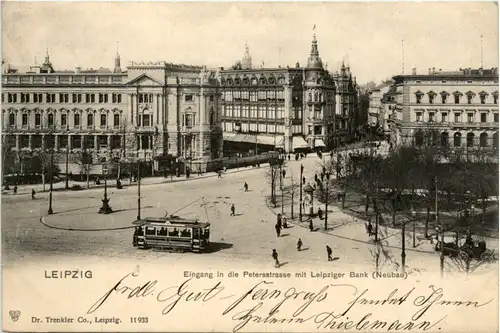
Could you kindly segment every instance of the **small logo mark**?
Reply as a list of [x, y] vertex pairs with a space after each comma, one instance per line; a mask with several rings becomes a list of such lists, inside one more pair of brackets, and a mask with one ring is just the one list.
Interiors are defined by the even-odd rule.
[[20, 310], [11, 310], [10, 309], [9, 314], [11, 318], [14, 322], [17, 322], [20, 316], [21, 312]]

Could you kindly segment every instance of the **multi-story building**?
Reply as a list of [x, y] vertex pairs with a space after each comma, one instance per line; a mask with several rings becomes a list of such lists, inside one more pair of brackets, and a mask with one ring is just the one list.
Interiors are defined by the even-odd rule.
[[382, 100], [387, 92], [388, 93], [392, 85], [392, 81], [388, 81], [376, 86], [369, 91], [369, 111], [368, 124], [373, 127], [377, 127], [380, 126], [385, 129], [388, 127], [387, 120], [389, 112], [387, 112], [386, 107], [386, 101], [390, 103], [390, 100], [384, 100], [383, 104]]
[[395, 97], [395, 101], [388, 101], [395, 106], [389, 119], [392, 144], [413, 143], [420, 145], [424, 141], [426, 133], [438, 133], [439, 137], [432, 138], [439, 144], [457, 148], [462, 147], [497, 147], [499, 119], [498, 110], [498, 69], [472, 69], [468, 68], [452, 72], [444, 72], [440, 70], [430, 69], [428, 75], [419, 75], [414, 68], [411, 75], [398, 75], [393, 77], [394, 83], [391, 89], [395, 91], [389, 95]]
[[311, 50], [306, 67], [301, 67], [298, 62], [294, 68], [285, 67], [271, 68], [252, 68], [251, 58], [247, 47], [242, 61], [232, 69], [222, 70], [220, 74], [220, 80], [222, 95], [222, 113], [221, 118], [224, 135], [224, 149], [228, 154], [236, 152], [245, 152], [280, 149], [286, 152], [292, 152], [297, 149], [323, 149], [328, 144], [334, 130], [335, 112], [335, 83], [332, 76], [323, 68], [315, 35], [312, 41]]
[[[23, 152], [50, 149], [66, 151], [74, 163], [74, 155], [87, 150], [93, 158], [93, 163], [98, 165], [116, 158], [142, 158], [152, 161], [157, 157], [166, 154], [176, 157], [205, 160], [219, 156], [222, 152], [222, 134], [218, 125], [220, 102], [216, 73], [199, 66], [175, 65], [164, 62], [146, 63], [131, 62], [126, 71], [121, 70], [120, 57], [117, 53], [113, 70], [101, 68], [88, 70], [58, 71], [54, 70], [48, 55], [41, 66], [33, 66], [26, 72], [10, 69], [5, 70], [2, 80], [2, 125], [4, 141], [20, 158]], [[72, 163], [72, 171], [76, 166]]]
[[349, 66], [346, 67], [344, 63], [342, 63], [340, 70], [333, 75], [336, 86], [335, 117], [335, 129], [333, 138], [330, 140], [334, 146], [351, 141], [354, 137], [356, 127], [360, 125], [356, 122], [359, 111], [359, 88]]

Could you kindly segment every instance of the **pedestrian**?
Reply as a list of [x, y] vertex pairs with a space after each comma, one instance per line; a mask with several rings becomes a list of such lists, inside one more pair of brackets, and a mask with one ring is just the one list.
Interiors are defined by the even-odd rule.
[[286, 176], [286, 170], [283, 170], [282, 173], [284, 179]]
[[281, 229], [282, 226], [282, 217], [280, 213], [278, 213], [277, 218], [277, 223]]
[[218, 178], [222, 178], [222, 171], [220, 168], [217, 173], [218, 173]]
[[287, 221], [287, 217], [285, 216], [283, 216], [283, 226], [284, 230], [286, 228], [288, 228]]
[[297, 244], [297, 249], [300, 253], [303, 244], [301, 239], [299, 237]]
[[275, 267], [279, 267], [280, 265], [278, 258], [278, 254], [275, 248], [274, 250], [273, 248], [272, 253], [272, 257], [275, 261]]
[[231, 206], [231, 212], [230, 216], [235, 216], [235, 207], [233, 203]]
[[33, 188], [31, 193], [32, 197], [32, 200], [36, 200], [35, 195], [36, 193], [34, 189]]
[[248, 192], [248, 185], [245, 181], [244, 186], [244, 191], [247, 192]]
[[319, 219], [322, 219], [323, 217], [323, 212], [321, 208], [319, 206], [318, 208], [318, 215]]
[[314, 229], [312, 218], [310, 218], [309, 221], [309, 227], [311, 233], [312, 231], [313, 233]]
[[326, 248], [328, 257], [328, 261], [332, 261], [333, 260], [332, 255], [332, 250], [327, 244]]
[[369, 222], [367, 228], [367, 229], [369, 236], [372, 236], [373, 234], [373, 227], [371, 223], [372, 222]]
[[14, 195], [18, 194], [17, 193], [18, 188], [17, 185], [14, 185], [13, 192]]
[[280, 237], [281, 231], [281, 226], [277, 223], [276, 222], [275, 228], [277, 236], [278, 237]]
[[289, 153], [288, 156], [288, 161], [290, 161], [291, 157]]

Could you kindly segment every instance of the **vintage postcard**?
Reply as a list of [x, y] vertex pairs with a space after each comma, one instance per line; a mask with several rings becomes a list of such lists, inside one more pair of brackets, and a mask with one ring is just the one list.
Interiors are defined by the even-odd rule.
[[1, 140], [2, 330], [8, 332], [344, 332], [498, 332], [498, 183], [498, 3], [323, 2], [2, 2], [2, 7]]

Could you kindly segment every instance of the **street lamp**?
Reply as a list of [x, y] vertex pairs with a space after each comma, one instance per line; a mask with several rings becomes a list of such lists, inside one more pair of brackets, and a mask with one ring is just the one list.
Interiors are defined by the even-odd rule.
[[403, 221], [402, 226], [402, 246], [401, 259], [402, 263], [401, 267], [403, 275], [405, 272], [405, 264], [406, 260], [405, 247], [405, 228], [406, 224], [405, 221]]
[[100, 209], [99, 210], [99, 214], [109, 214], [113, 212], [112, 208], [109, 206], [109, 202], [110, 200], [107, 195], [107, 179], [108, 169], [106, 165], [103, 167], [104, 181], [104, 196], [102, 200], [102, 205]]
[[325, 230], [328, 230], [328, 198], [329, 192], [328, 194], [329, 188], [329, 182], [330, 174], [327, 172], [324, 173], [325, 184], [324, 188], [325, 192]]
[[52, 202], [53, 186], [53, 174], [54, 154], [54, 149], [51, 149], [50, 152], [51, 155], [50, 160], [50, 166], [49, 173], [50, 181], [49, 204], [48, 213], [49, 215], [53, 214]]
[[303, 200], [302, 193], [303, 175], [304, 167], [301, 163], [300, 168], [300, 172], [299, 187], [300, 185], [299, 193], [300, 191], [299, 198], [299, 222], [302, 221], [302, 202]]
[[411, 213], [413, 220], [413, 248], [417, 247], [416, 246], [416, 212], [413, 208], [411, 212]]

